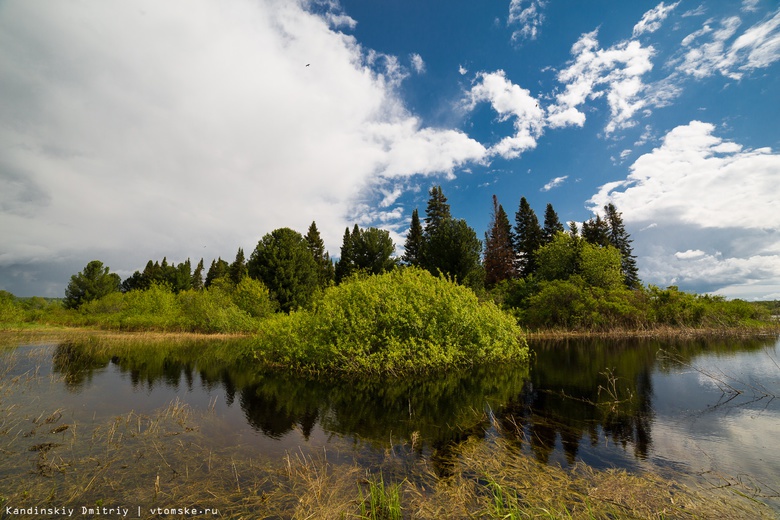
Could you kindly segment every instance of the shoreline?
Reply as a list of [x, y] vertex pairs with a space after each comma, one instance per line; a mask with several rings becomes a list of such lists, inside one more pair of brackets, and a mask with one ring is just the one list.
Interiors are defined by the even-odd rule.
[[[780, 336], [780, 325], [771, 324], [766, 326], [748, 327], [696, 328], [692, 327], [663, 327], [636, 329], [614, 329], [603, 331], [573, 330], [523, 330], [527, 340], [552, 340], [575, 339], [688, 339], [714, 337], [739, 337]], [[13, 339], [39, 341], [65, 339], [88, 336], [96, 336], [115, 339], [127, 339], [134, 338], [141, 339], [214, 340], [245, 339], [255, 337], [258, 333], [214, 333], [159, 331], [155, 330], [133, 331], [84, 327], [68, 327], [43, 325], [30, 327], [11, 327], [0, 330], [0, 342]]]

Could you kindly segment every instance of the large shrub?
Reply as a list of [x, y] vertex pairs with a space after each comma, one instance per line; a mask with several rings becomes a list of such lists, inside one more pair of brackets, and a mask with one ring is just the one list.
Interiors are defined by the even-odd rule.
[[329, 288], [312, 309], [265, 321], [257, 355], [265, 359], [312, 370], [322, 369], [351, 372], [405, 372], [503, 359], [526, 359], [528, 346], [513, 318], [503, 312], [493, 302], [480, 302], [472, 291], [451, 281], [413, 267], [379, 275], [351, 279], [336, 287]]

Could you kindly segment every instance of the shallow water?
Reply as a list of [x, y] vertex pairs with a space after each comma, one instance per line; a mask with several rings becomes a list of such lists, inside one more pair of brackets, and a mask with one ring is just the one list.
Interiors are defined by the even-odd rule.
[[314, 381], [291, 375], [259, 374], [254, 368], [200, 363], [198, 357], [141, 359], [94, 359], [78, 355], [70, 343], [26, 346], [0, 352], [0, 372], [5, 380], [20, 377], [0, 398], [1, 406], [60, 413], [64, 424], [97, 425], [128, 413], [151, 414], [177, 399], [198, 411], [210, 411], [213, 419], [202, 424], [202, 432], [215, 449], [236, 448], [274, 461], [289, 453], [312, 453], [326, 448], [334, 458], [343, 455], [370, 468], [390, 450], [398, 457], [429, 458], [440, 473], [446, 473], [445, 459], [454, 445], [469, 437], [489, 438], [503, 436], [542, 462], [566, 466], [581, 461], [599, 468], [612, 467], [680, 472], [694, 480], [716, 486], [729, 485], [780, 510], [780, 452], [774, 448], [780, 426], [780, 360], [780, 341], [775, 338], [681, 341], [572, 340], [531, 344], [535, 353], [531, 367], [489, 366], [435, 377], [363, 382]]

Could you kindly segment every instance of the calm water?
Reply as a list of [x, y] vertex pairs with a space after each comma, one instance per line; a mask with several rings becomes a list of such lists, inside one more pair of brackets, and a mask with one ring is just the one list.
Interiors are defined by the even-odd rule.
[[436, 378], [350, 383], [315, 381], [275, 374], [260, 374], [244, 367], [200, 366], [196, 356], [185, 359], [92, 359], [80, 356], [72, 344], [21, 347], [0, 353], [0, 365], [14, 366], [3, 378], [37, 370], [41, 383], [6, 397], [19, 403], [42, 402], [50, 409], [59, 409], [70, 423], [99, 423], [130, 412], [152, 413], [177, 398], [197, 410], [213, 410], [217, 419], [203, 426], [216, 447], [240, 446], [273, 459], [292, 450], [306, 452], [332, 447], [369, 466], [385, 452], [414, 438], [416, 448], [401, 455], [443, 460], [453, 445], [469, 437], [505, 436], [542, 462], [567, 466], [580, 460], [599, 468], [674, 470], [715, 485], [733, 485], [780, 510], [780, 450], [776, 449], [780, 425], [780, 373], [780, 341], [775, 338], [686, 341], [639, 341], [571, 340], [564, 342], [537, 342], [531, 346], [535, 354], [531, 367], [489, 366]]

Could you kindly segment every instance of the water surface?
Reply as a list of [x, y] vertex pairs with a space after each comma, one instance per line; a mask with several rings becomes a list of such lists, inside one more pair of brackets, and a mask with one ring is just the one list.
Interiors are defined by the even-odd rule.
[[328, 448], [331, 457], [348, 456], [369, 467], [392, 450], [396, 456], [430, 459], [439, 472], [446, 473], [445, 459], [454, 446], [471, 436], [489, 440], [501, 435], [542, 462], [567, 466], [581, 461], [598, 468], [617, 467], [632, 470], [674, 471], [713, 486], [732, 485], [780, 510], [779, 486], [780, 452], [774, 448], [780, 422], [780, 343], [776, 338], [679, 341], [627, 340], [575, 340], [533, 343], [534, 358], [530, 367], [507, 365], [486, 366], [429, 377], [362, 381], [315, 380], [277, 373], [259, 373], [255, 367], [204, 362], [197, 355], [93, 358], [81, 354], [77, 344], [69, 343], [20, 347], [0, 353], [6, 379], [35, 372], [37, 384], [20, 384], [0, 398], [4, 406], [42, 406], [59, 412], [69, 424], [98, 424], [129, 413], [150, 414], [177, 399], [196, 410], [211, 411], [215, 419], [203, 424], [203, 432], [215, 448], [236, 447], [274, 461], [289, 452], [308, 453]]

